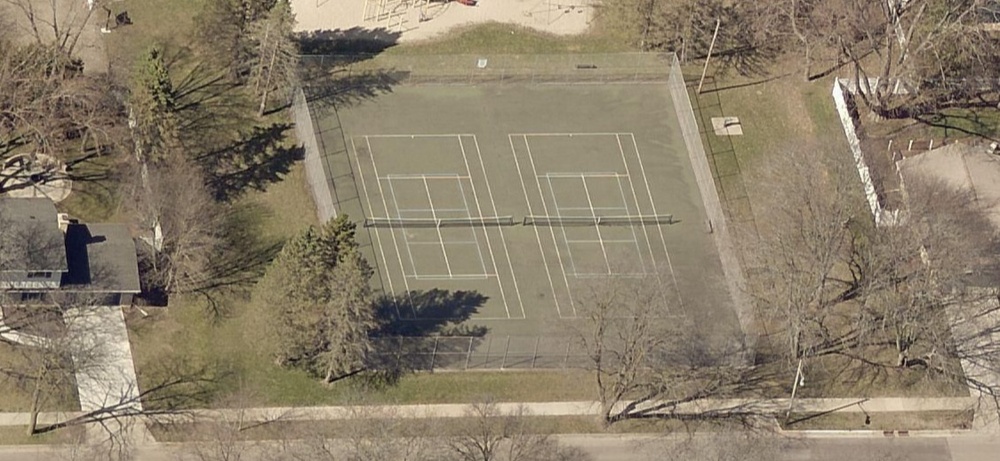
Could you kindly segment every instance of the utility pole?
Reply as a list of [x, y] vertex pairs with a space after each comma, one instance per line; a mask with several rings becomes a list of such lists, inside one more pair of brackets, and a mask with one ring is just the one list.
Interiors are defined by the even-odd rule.
[[701, 77], [697, 91], [698, 94], [701, 94], [704, 81], [706, 76], [709, 63], [714, 48], [721, 23], [721, 19], [717, 19], [717, 21], [710, 46]]

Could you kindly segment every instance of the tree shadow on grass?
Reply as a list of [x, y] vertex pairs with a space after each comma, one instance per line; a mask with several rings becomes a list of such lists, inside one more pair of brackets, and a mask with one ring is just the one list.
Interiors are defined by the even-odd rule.
[[304, 158], [304, 149], [300, 146], [288, 146], [286, 140], [288, 132], [292, 129], [292, 125], [287, 123], [275, 123], [264, 127], [253, 127], [229, 146], [205, 153], [195, 159], [208, 173], [208, 184], [216, 198], [221, 201], [231, 201], [249, 190], [264, 191], [269, 184], [281, 181], [289, 172], [295, 162]]
[[405, 372], [448, 367], [467, 360], [467, 351], [476, 346], [489, 331], [485, 326], [465, 324], [489, 298], [475, 291], [454, 291], [434, 289], [425, 291], [412, 291], [406, 294], [382, 297], [377, 304], [378, 316], [385, 321], [374, 335], [375, 351], [371, 368], [383, 371], [384, 376], [392, 382]]

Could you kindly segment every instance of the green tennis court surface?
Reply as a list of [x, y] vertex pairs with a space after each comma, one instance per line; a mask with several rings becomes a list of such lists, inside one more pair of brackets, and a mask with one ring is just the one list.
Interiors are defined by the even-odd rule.
[[[580, 326], [589, 287], [599, 278], [657, 276], [675, 299], [662, 315], [697, 328], [722, 342], [737, 335], [739, 328], [716, 249], [706, 226], [706, 216], [667, 85], [654, 84], [560, 85], [395, 86], [390, 93], [327, 110], [313, 109], [315, 121], [331, 175], [337, 211], [355, 217], [368, 259], [379, 271], [373, 282], [384, 293], [394, 295], [394, 315], [416, 323], [468, 317], [463, 324], [486, 327], [490, 337], [549, 338], [564, 335]], [[463, 307], [426, 305], [426, 293], [476, 293], [486, 297], [480, 305]], [[492, 342], [488, 347], [469, 339], [468, 349], [511, 345]]]

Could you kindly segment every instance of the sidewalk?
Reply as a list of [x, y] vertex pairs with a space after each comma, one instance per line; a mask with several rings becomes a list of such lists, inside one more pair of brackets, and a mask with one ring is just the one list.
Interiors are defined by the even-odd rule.
[[[426, 418], [449, 418], [466, 416], [469, 406], [465, 404], [430, 404], [426, 405], [342, 406], [310, 407], [282, 407], [210, 410], [195, 410], [177, 416], [188, 422], [192, 419], [215, 420], [273, 421], [278, 420], [300, 421], [349, 419], [360, 417]], [[924, 411], [959, 411], [973, 409], [977, 399], [970, 397], [952, 398], [796, 399], [792, 411], [803, 413], [841, 412], [856, 413], [913, 412]], [[754, 400], [727, 399], [723, 400], [708, 400], [686, 403], [675, 408], [653, 412], [662, 414], [689, 415], [704, 413], [749, 412], [763, 414], [781, 414], [788, 409], [790, 399]], [[591, 401], [569, 402], [497, 403], [500, 411], [509, 412], [524, 408], [528, 414], [536, 416], [599, 416], [600, 403]], [[28, 421], [28, 413], [0, 413], [0, 426], [23, 425]], [[39, 421], [45, 424], [67, 419], [80, 413], [41, 413]], [[640, 409], [648, 408], [653, 404], [640, 406]]]

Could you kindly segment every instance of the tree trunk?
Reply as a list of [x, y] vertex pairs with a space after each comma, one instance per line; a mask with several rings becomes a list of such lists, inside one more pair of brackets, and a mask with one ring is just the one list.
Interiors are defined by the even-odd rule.
[[263, 117], [266, 107], [266, 105], [270, 89], [270, 81], [274, 70], [273, 68], [278, 50], [277, 46], [274, 46], [272, 52], [267, 70], [267, 77], [264, 86], [258, 115]]
[[32, 436], [36, 433], [37, 427], [37, 422], [39, 411], [39, 404], [41, 396], [41, 378], [36, 383], [32, 393], [32, 399], [30, 409], [30, 414], [28, 426], [26, 431], [28, 436]]

